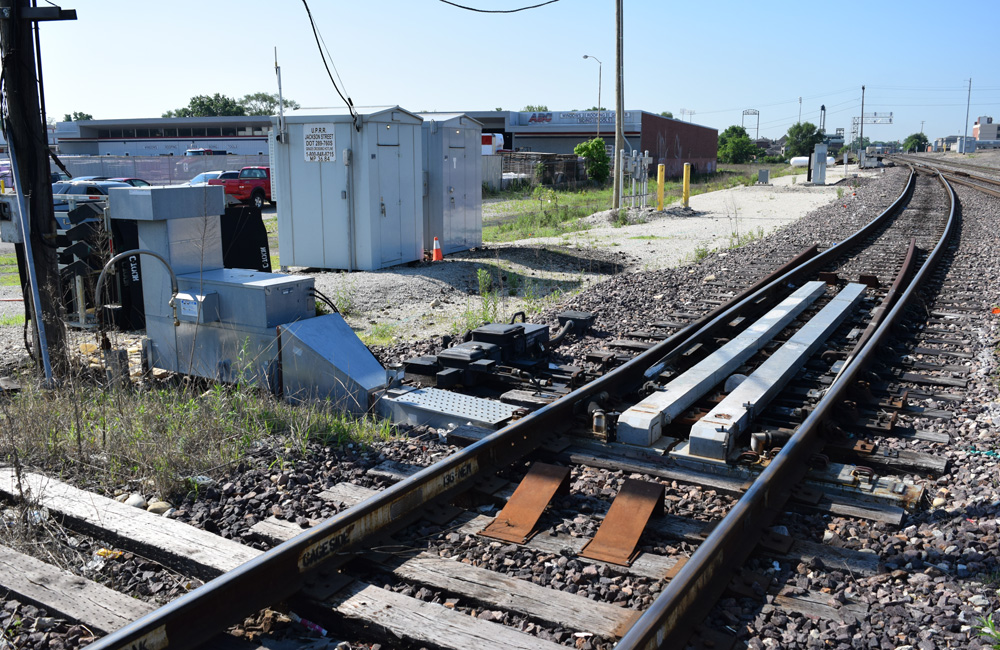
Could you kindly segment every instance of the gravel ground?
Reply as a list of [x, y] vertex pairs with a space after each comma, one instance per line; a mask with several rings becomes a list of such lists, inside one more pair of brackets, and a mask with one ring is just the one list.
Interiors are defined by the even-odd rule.
[[[468, 320], [485, 309], [480, 295], [477, 269], [493, 270], [492, 288], [496, 293], [495, 312], [499, 321], [522, 309], [530, 314], [584, 291], [623, 271], [636, 272], [668, 268], [693, 260], [699, 251], [729, 248], [733, 234], [748, 238], [767, 235], [842, 195], [851, 200], [852, 169], [846, 181], [842, 170], [830, 171], [827, 187], [805, 186], [805, 174], [775, 178], [771, 186], [740, 187], [692, 196], [689, 209], [671, 207], [660, 213], [651, 210], [630, 212], [631, 225], [612, 227], [605, 212], [590, 217], [595, 227], [563, 237], [517, 241], [449, 255], [443, 262], [406, 265], [373, 272], [321, 272], [314, 269], [291, 269], [292, 273], [315, 276], [316, 287], [340, 306], [351, 326], [371, 344], [389, 345], [466, 331]], [[0, 362], [4, 368], [25, 358], [21, 325], [4, 325], [0, 327]], [[19, 289], [14, 286], [0, 286], [0, 319], [24, 314]], [[13, 254], [12, 244], [0, 244], [0, 254]], [[873, 177], [880, 172], [861, 172], [860, 176]]]
[[[976, 619], [1000, 607], [1000, 491], [996, 433], [1000, 418], [993, 348], [999, 336], [997, 318], [986, 316], [989, 306], [1000, 304], [1000, 261], [984, 269], [984, 313], [969, 333], [976, 358], [968, 399], [948, 406], [957, 413], [953, 420], [918, 419], [912, 423], [919, 428], [950, 432], [954, 441], [947, 452], [953, 463], [948, 474], [930, 483], [932, 506], [908, 517], [902, 529], [855, 520], [818, 515], [798, 515], [787, 522], [792, 534], [879, 554], [887, 572], [859, 580], [846, 571], [803, 565], [768, 569], [780, 580], [794, 588], [826, 591], [834, 604], [850, 599], [870, 603], [871, 613], [861, 621], [845, 614], [843, 622], [817, 621], [785, 613], [773, 605], [727, 599], [716, 609], [714, 624], [731, 626], [753, 648], [883, 648], [895, 650], [987, 647], [975, 636]], [[520, 264], [598, 264], [606, 271], [594, 275], [605, 280], [559, 305], [596, 312], [599, 338], [566, 344], [560, 351], [569, 358], [579, 358], [602, 339], [648, 324], [649, 314], [665, 313], [696, 301], [704, 292], [704, 279], [763, 274], [780, 252], [814, 243], [828, 246], [873, 217], [899, 195], [906, 172], [897, 168], [857, 182], [840, 202], [827, 202], [804, 217], [801, 213], [776, 233], [737, 249], [716, 252], [696, 264], [678, 268], [643, 269], [642, 263], [615, 257], [586, 257], [583, 252], [607, 250], [600, 248], [545, 253], [515, 245], [509, 247], [526, 251]], [[202, 499], [177, 504], [176, 516], [229, 537], [244, 539], [251, 523], [272, 514], [303, 523], [332, 514], [335, 509], [314, 499], [315, 492], [343, 480], [379, 487], [380, 483], [364, 475], [365, 470], [385, 458], [425, 466], [449, 449], [434, 443], [401, 440], [376, 449], [311, 447], [309, 457], [290, 458], [290, 449], [252, 460], [228, 473]], [[520, 576], [530, 566], [533, 581], [560, 589], [572, 584], [578, 594], [628, 607], [645, 607], [661, 587], [654, 581], [593, 572], [571, 559], [462, 538], [453, 539], [444, 531], [428, 545], [443, 555], [478, 558], [477, 562]], [[578, 502], [596, 498], [609, 503], [621, 485], [622, 473], [582, 468], [574, 472], [572, 498], [558, 504], [554, 514], [567, 534], [590, 535], [594, 522]], [[1000, 232], [1000, 204], [959, 189], [968, 223], [963, 232], [976, 254], [995, 256]], [[673, 484], [668, 490], [675, 514], [711, 518], [729, 508], [731, 499]], [[417, 271], [438, 266], [485, 264], [483, 256], [406, 270], [443, 295], [460, 292], [460, 279], [439, 283]], [[425, 327], [417, 341], [378, 351], [384, 360], [417, 354], [440, 345]], [[685, 217], [669, 216], [610, 231], [622, 231]], [[274, 470], [276, 458], [295, 460], [294, 470]], [[722, 213], [716, 219], [722, 237], [728, 237], [728, 218]], [[543, 639], [560, 636], [560, 630], [535, 630]], [[441, 595], [425, 589], [415, 596], [436, 601]], [[437, 294], [409, 295], [418, 306]], [[652, 539], [649, 550], [662, 551], [667, 545]], [[552, 323], [554, 309], [546, 309], [539, 317]], [[396, 294], [390, 285], [382, 290], [387, 301]], [[629, 270], [613, 274], [615, 263]], [[534, 261], [551, 254], [555, 260]]]

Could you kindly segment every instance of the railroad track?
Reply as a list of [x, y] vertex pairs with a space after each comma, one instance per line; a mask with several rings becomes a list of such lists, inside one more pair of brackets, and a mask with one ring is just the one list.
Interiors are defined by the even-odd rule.
[[[665, 328], [664, 338], [624, 365], [494, 433], [463, 427], [448, 435], [471, 445], [427, 469], [387, 464], [379, 470], [396, 484], [379, 493], [342, 483], [320, 497], [349, 509], [306, 531], [274, 517], [255, 525], [255, 533], [280, 545], [266, 553], [238, 554], [239, 545], [219, 551], [220, 559], [190, 558], [212, 582], [94, 643], [93, 648], [191, 647], [262, 608], [287, 599], [332, 629], [355, 629], [361, 639], [372, 626], [411, 643], [451, 647], [549, 647], [579, 639], [593, 647], [682, 647], [705, 616], [727, 622], [713, 607], [726, 588], [751, 600], [769, 592], [768, 564], [819, 563], [868, 576], [880, 570], [870, 555], [791, 538], [776, 518], [793, 490], [802, 509], [895, 523], [924, 496], [906, 473], [932, 474], [945, 468], [941, 458], [904, 448], [915, 441], [942, 444], [946, 438], [897, 426], [897, 417], [908, 418], [908, 390], [942, 398], [941, 386], [955, 386], [948, 358], [957, 341], [943, 334], [901, 344], [923, 359], [883, 385], [870, 381], [879, 366], [875, 350], [890, 345], [884, 334], [904, 321], [907, 302], [948, 249], [952, 195], [934, 176], [915, 174], [895, 208], [834, 250], [809, 252], [706, 316]], [[669, 441], [647, 449], [594, 440], [600, 421], [651, 395], [651, 383], [667, 387], [704, 364], [719, 342], [739, 340], [736, 323], [759, 323], [820, 272], [824, 278], [791, 326], [734, 367], [751, 376], [813, 322], [834, 305], [837, 291], [852, 288], [862, 307], [831, 323], [822, 356], [813, 355], [733, 444], [745, 450], [714, 462], [674, 453], [694, 422], [716, 414], [725, 395], [713, 388], [698, 395], [661, 433]], [[863, 616], [861, 602], [832, 604], [822, 594], [784, 589], [773, 597], [777, 607], [816, 617]], [[718, 493], [714, 510], [693, 513], [677, 506], [691, 491]], [[564, 568], [544, 587], [527, 580], [545, 562]], [[758, 572], [738, 574], [754, 547], [750, 540], [761, 540], [759, 557], [748, 564]], [[721, 648], [728, 640], [701, 629], [698, 638]], [[456, 535], [464, 546], [458, 562], [447, 537]], [[426, 602], [422, 591], [443, 595], [444, 607]], [[157, 530], [146, 535], [145, 549], [156, 545], [149, 539], [178, 534]], [[758, 452], [750, 449], [745, 439], [752, 433], [764, 441]], [[477, 564], [492, 565], [508, 572], [503, 576]], [[929, 365], [930, 350], [946, 361]], [[645, 526], [626, 530], [638, 517]], [[398, 556], [397, 549], [422, 549]], [[190, 548], [212, 544], [199, 539]]]

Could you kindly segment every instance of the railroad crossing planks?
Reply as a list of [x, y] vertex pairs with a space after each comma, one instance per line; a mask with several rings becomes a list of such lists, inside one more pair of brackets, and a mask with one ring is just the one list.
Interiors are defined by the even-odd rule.
[[[23, 473], [22, 485], [40, 505], [65, 518], [71, 526], [107, 539], [122, 548], [138, 551], [154, 559], [163, 559], [176, 569], [204, 579], [211, 579], [259, 556], [262, 552], [175, 520], [165, 518], [74, 487], [58, 480], [31, 473]], [[12, 499], [19, 495], [14, 470], [4, 467], [0, 472], [0, 493]]]
[[477, 650], [565, 650], [565, 646], [528, 635], [506, 626], [474, 617], [439, 605], [404, 596], [357, 580], [327, 601], [327, 605], [345, 617], [387, 630], [396, 636], [413, 642], [448, 648], [473, 648]]
[[78, 622], [99, 633], [106, 634], [118, 629], [152, 611], [155, 607], [143, 601], [132, 598], [84, 578], [8, 548], [0, 546], [0, 582], [8, 593], [8, 598], [14, 597], [31, 602], [47, 610], [49, 614]]

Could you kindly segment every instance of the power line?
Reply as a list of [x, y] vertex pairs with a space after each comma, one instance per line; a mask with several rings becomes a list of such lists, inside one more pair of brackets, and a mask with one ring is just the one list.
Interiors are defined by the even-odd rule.
[[487, 10], [470, 7], [451, 2], [448, 0], [440, 0], [441, 2], [458, 8], [479, 13], [496, 14], [509, 14], [542, 7], [560, 1], [558, 0], [550, 0], [539, 4], [507, 10]]
[[318, 49], [320, 53], [322, 61], [332, 85], [337, 93], [347, 106], [352, 116], [354, 125], [356, 130], [360, 131], [359, 117], [351, 99], [343, 94], [337, 85], [330, 70], [330, 67], [324, 54], [322, 41], [306, 0], [302, 0], [306, 10]]

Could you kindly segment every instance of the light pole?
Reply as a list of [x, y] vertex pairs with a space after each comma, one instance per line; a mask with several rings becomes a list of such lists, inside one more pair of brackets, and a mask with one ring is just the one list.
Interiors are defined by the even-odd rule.
[[601, 93], [602, 67], [602, 62], [594, 56], [584, 54], [583, 59], [592, 59], [598, 62], [599, 66], [599, 99], [597, 105], [597, 138], [600, 138], [601, 116]]

